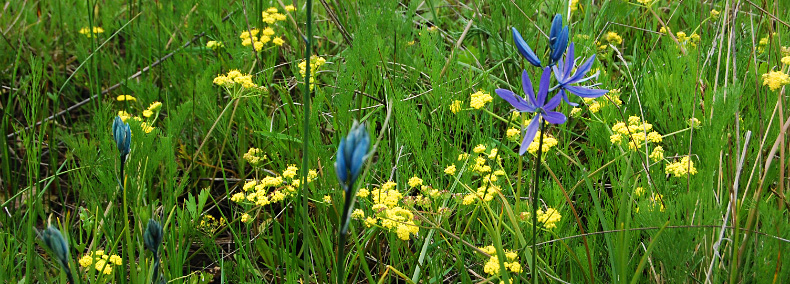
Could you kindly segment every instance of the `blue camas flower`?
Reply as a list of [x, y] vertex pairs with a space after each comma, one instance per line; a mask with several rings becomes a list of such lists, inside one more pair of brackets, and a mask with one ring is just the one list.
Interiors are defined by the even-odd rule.
[[162, 242], [163, 236], [163, 231], [161, 226], [158, 222], [153, 219], [149, 219], [146, 230], [145, 230], [143, 238], [145, 247], [152, 252], [155, 256], [157, 255]]
[[130, 152], [131, 136], [131, 132], [129, 124], [125, 122], [117, 115], [113, 123], [113, 137], [122, 160], [123, 161]]
[[69, 262], [70, 256], [68, 243], [67, 242], [59, 230], [51, 225], [49, 225], [48, 228], [42, 231], [38, 232], [38, 235], [42, 240], [50, 249], [54, 255], [61, 267], [64, 272], [65, 272], [71, 283], [74, 283], [72, 277], [71, 272], [69, 266]]
[[562, 17], [560, 14], [556, 14], [553, 19], [552, 24], [549, 35], [549, 42], [551, 51], [550, 58], [549, 66], [551, 66], [558, 62], [561, 58], [567, 47], [569, 35], [569, 30], [568, 26], [562, 26]]
[[579, 104], [569, 102], [566, 92], [569, 92], [584, 98], [595, 98], [607, 93], [609, 90], [597, 89], [591, 89], [598, 84], [587, 86], [573, 86], [570, 84], [575, 84], [582, 83], [597, 77], [597, 73], [588, 77], [584, 77], [590, 70], [595, 58], [595, 54], [577, 68], [575, 73], [571, 74], [576, 61], [574, 44], [571, 43], [564, 61], [560, 59], [557, 65], [552, 67], [554, 75], [559, 84], [552, 89], [560, 88], [559, 94], [569, 105], [576, 106]]
[[370, 138], [365, 126], [355, 121], [350, 131], [346, 137], [342, 139], [338, 147], [335, 165], [336, 173], [339, 181], [346, 191], [350, 190], [351, 186], [356, 180], [359, 175], [370, 145]]
[[528, 101], [509, 90], [503, 89], [496, 89], [495, 92], [520, 112], [530, 112], [535, 114], [527, 128], [526, 132], [519, 151], [520, 156], [525, 153], [529, 145], [534, 139], [539, 128], [541, 117], [551, 124], [563, 124], [566, 120], [566, 116], [562, 113], [553, 111], [561, 102], [561, 96], [556, 95], [547, 102], [546, 99], [550, 88], [551, 68], [547, 67], [543, 70], [537, 95], [534, 95], [533, 86], [525, 69], [522, 74], [522, 87], [524, 92], [527, 96]]
[[536, 55], [525, 41], [521, 35], [515, 27], [513, 27], [512, 30], [514, 41], [519, 52], [530, 64], [537, 67], [541, 67], [541, 62]]

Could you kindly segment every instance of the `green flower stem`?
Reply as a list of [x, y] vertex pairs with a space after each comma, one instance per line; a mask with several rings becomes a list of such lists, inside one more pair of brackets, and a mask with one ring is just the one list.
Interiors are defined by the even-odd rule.
[[542, 153], [542, 147], [544, 132], [544, 121], [542, 117], [540, 119], [539, 140], [537, 154], [537, 161], [535, 166], [534, 184], [532, 198], [532, 231], [533, 235], [532, 242], [532, 268], [531, 266], [533, 284], [537, 284], [537, 257], [538, 253], [536, 245], [537, 245], [537, 212], [539, 205], [539, 176]]
[[305, 70], [305, 82], [303, 94], [303, 106], [304, 112], [302, 140], [303, 149], [302, 150], [302, 169], [301, 173], [302, 187], [301, 193], [302, 197], [302, 209], [301, 207], [302, 223], [303, 245], [305, 248], [303, 251], [303, 281], [310, 282], [309, 274], [308, 270], [311, 252], [310, 236], [309, 229], [308, 200], [307, 174], [309, 154], [309, 146], [310, 148], [309, 137], [311, 104], [310, 97], [311, 96], [310, 85], [311, 73], [310, 62], [312, 43], [312, 0], [306, 0], [306, 37], [304, 38], [306, 45], [304, 54], [306, 67]]

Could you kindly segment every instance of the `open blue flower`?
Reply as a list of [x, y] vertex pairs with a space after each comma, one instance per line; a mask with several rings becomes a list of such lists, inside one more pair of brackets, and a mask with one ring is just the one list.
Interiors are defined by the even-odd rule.
[[509, 90], [503, 89], [496, 89], [495, 92], [520, 112], [530, 112], [535, 114], [526, 130], [526, 132], [519, 151], [520, 156], [526, 152], [528, 147], [535, 137], [540, 125], [541, 117], [551, 124], [563, 124], [566, 120], [566, 116], [559, 112], [553, 111], [561, 102], [561, 96], [556, 95], [547, 102], [546, 100], [550, 87], [551, 72], [549, 66], [543, 70], [537, 95], [534, 94], [532, 83], [529, 78], [528, 74], [525, 69], [522, 74], [522, 88], [527, 97], [528, 101]]
[[584, 77], [590, 70], [595, 58], [595, 54], [577, 68], [575, 73], [571, 74], [576, 63], [574, 43], [571, 43], [564, 61], [561, 58], [556, 66], [552, 66], [553, 72], [558, 84], [554, 89], [559, 88], [559, 94], [565, 102], [573, 106], [579, 105], [568, 101], [566, 91], [584, 98], [596, 98], [608, 92], [608, 90], [598, 89], [591, 89], [598, 84], [587, 86], [572, 86], [572, 84], [582, 83], [597, 77], [597, 73], [588, 77]]

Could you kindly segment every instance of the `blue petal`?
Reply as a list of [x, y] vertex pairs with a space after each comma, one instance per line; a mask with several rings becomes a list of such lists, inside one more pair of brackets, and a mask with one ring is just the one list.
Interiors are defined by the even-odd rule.
[[568, 28], [566, 25], [562, 30], [558, 36], [555, 43], [550, 46], [552, 50], [551, 57], [551, 64], [553, 64], [560, 60], [562, 56], [566, 49], [568, 41]]
[[351, 183], [353, 183], [356, 179], [360, 173], [362, 165], [363, 165], [368, 151], [370, 140], [369, 136], [365, 133], [358, 142], [352, 156], [350, 171], [352, 176]]
[[567, 119], [565, 115], [559, 112], [549, 111], [547, 111], [544, 115], [543, 113], [543, 118], [550, 123], [555, 124], [560, 124], [564, 123]]
[[563, 101], [564, 101], [569, 105], [575, 107], [579, 105], [580, 104], [574, 103], [569, 101], [566, 91], [564, 89], [560, 89], [559, 94], [559, 96], [561, 96]]
[[550, 111], [554, 109], [560, 104], [563, 99], [564, 92], [560, 89], [561, 94], [558, 94], [553, 97], [544, 105], [543, 110], [548, 111]]
[[564, 79], [568, 78], [571, 74], [571, 72], [575, 63], [575, 48], [574, 43], [571, 43], [567, 53], [566, 55], [566, 59], [565, 66], [563, 70], [564, 73], [563, 76]]
[[529, 63], [537, 67], [541, 67], [541, 62], [525, 41], [515, 27], [513, 27], [512, 30], [514, 41], [519, 52]]
[[531, 105], [536, 106], [538, 105], [535, 99], [534, 90], [530, 79], [528, 74], [526, 70], [523, 70], [522, 75], [522, 89], [529, 100], [531, 104]]
[[523, 155], [526, 152], [529, 145], [533, 141], [535, 137], [539, 127], [539, 122], [541, 117], [539, 113], [533, 118], [528, 126], [523, 140], [519, 151], [519, 155]]
[[534, 112], [536, 108], [522, 98], [518, 96], [510, 90], [502, 89], [496, 89], [495, 92], [498, 96], [505, 100], [518, 110], [522, 112]]
[[344, 154], [345, 138], [342, 138], [340, 144], [339, 142], [338, 151], [336, 155], [335, 168], [337, 177], [341, 184], [345, 183], [347, 180], [348, 171], [346, 163], [346, 159]]
[[556, 43], [560, 35], [562, 27], [562, 18], [561, 14], [556, 14], [553, 19], [549, 35], [549, 45], [552, 46]]
[[550, 87], [551, 72], [549, 67], [545, 67], [541, 79], [537, 96], [537, 107], [543, 107]]
[[594, 63], [595, 55], [594, 55], [590, 58], [583, 64], [578, 68], [577, 69], [576, 73], [568, 80], [568, 83], [574, 83], [580, 81], [583, 77], [587, 73], [589, 72], [593, 63]]
[[608, 90], [594, 89], [590, 89], [585, 87], [577, 86], [566, 86], [565, 89], [570, 92], [578, 96], [586, 98], [596, 98], [608, 92]]

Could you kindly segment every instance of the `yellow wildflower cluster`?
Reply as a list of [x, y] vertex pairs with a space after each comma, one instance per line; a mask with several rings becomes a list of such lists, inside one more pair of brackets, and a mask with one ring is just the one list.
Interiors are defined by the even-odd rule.
[[627, 125], [623, 122], [619, 122], [612, 126], [611, 130], [614, 134], [609, 137], [612, 144], [618, 144], [622, 142], [626, 142], [630, 150], [637, 150], [643, 143], [648, 142], [658, 143], [662, 142], [663, 138], [657, 131], [651, 131], [653, 127], [652, 124], [646, 122], [642, 122], [641, 118], [637, 116], [630, 116]]
[[246, 75], [235, 69], [230, 71], [225, 75], [220, 74], [212, 80], [214, 84], [228, 88], [232, 88], [236, 86], [240, 86], [245, 89], [256, 88], [260, 87], [252, 81], [252, 76], [248, 74]]
[[97, 271], [106, 275], [111, 275], [113, 270], [114, 266], [122, 266], [122, 260], [120, 256], [113, 254], [112, 255], [106, 254], [104, 250], [97, 250], [92, 252], [85, 255], [78, 261], [80, 266], [86, 268], [93, 267]]
[[623, 43], [623, 39], [620, 35], [615, 32], [611, 31], [609, 31], [598, 41], [596, 43], [599, 52], [605, 52], [607, 49], [609, 44], [615, 45], [619, 45]]
[[247, 153], [244, 154], [243, 157], [249, 164], [256, 168], [261, 166], [263, 165], [263, 161], [267, 159], [268, 157], [264, 154], [262, 150], [257, 148], [250, 148]]
[[84, 27], [79, 30], [80, 35], [81, 34], [84, 35], [88, 38], [92, 38], [94, 34], [100, 34], [104, 32], [104, 29], [100, 27], [93, 27], [92, 29], [87, 27]]
[[699, 128], [701, 125], [701, 123], [697, 118], [693, 117], [687, 121], [688, 126], [692, 128]]
[[571, 12], [574, 12], [578, 10], [579, 6], [579, 0], [571, 0], [570, 6], [571, 10]]
[[410, 178], [408, 182], [408, 185], [413, 188], [419, 186], [420, 186], [423, 184], [423, 180], [420, 178], [415, 176], [411, 178]]
[[[265, 206], [274, 203], [280, 202], [294, 195], [301, 184], [301, 180], [297, 176], [298, 168], [294, 165], [289, 165], [282, 173], [282, 175], [274, 176], [267, 176], [262, 179], [258, 180], [257, 179], [246, 182], [242, 188], [243, 192], [234, 193], [231, 197], [231, 201], [242, 204], [247, 204], [259, 206]], [[317, 178], [317, 172], [314, 170], [309, 170], [307, 176], [307, 183], [310, 183]], [[261, 153], [257, 152], [250, 155], [254, 157], [260, 157]], [[331, 196], [327, 202], [326, 197], [324, 202], [331, 203]]]
[[[665, 207], [663, 201], [663, 197], [662, 195], [657, 193], [652, 193], [648, 198], [649, 206], [648, 211], [652, 211], [654, 207], [659, 207], [660, 212], [665, 212]], [[640, 207], [636, 207], [635, 211], [638, 213], [640, 211]]]
[[[357, 193], [358, 197], [365, 198], [370, 197], [371, 204], [374, 215], [366, 218], [364, 222], [367, 227], [371, 227], [380, 223], [382, 227], [397, 234], [398, 238], [402, 240], [409, 240], [410, 236], [418, 234], [419, 228], [414, 222], [414, 216], [412, 212], [401, 207], [401, 203], [404, 199], [402, 193], [396, 189], [397, 185], [395, 182], [389, 181], [378, 188], [370, 190], [362, 189]], [[364, 216], [364, 212], [360, 211], [355, 219], [361, 220]], [[412, 178], [409, 184], [416, 184], [416, 179]], [[419, 180], [420, 184], [423, 181]]]
[[[500, 274], [500, 265], [496, 250], [493, 245], [490, 245], [479, 249], [483, 251], [490, 256], [488, 260], [484, 265], [484, 272], [492, 276]], [[524, 269], [518, 261], [519, 257], [515, 251], [509, 250], [505, 250], [506, 261], [504, 261], [504, 267], [514, 273], [521, 273]]]
[[763, 85], [768, 86], [772, 92], [790, 83], [790, 76], [780, 71], [771, 71], [762, 75]]
[[456, 165], [453, 164], [448, 166], [444, 169], [444, 173], [448, 175], [455, 175], [455, 174], [457, 170]]
[[657, 0], [637, 0], [637, 2], [641, 4], [647, 6], [649, 6], [655, 1]]
[[470, 105], [472, 108], [479, 109], [483, 108], [486, 104], [493, 101], [493, 97], [488, 93], [484, 92], [481, 90], [480, 90], [472, 94], [471, 95], [471, 100]]
[[[547, 134], [543, 136], [543, 143], [541, 146], [541, 151], [543, 154], [547, 153], [550, 149], [558, 144], [558, 141], [553, 137]], [[527, 149], [527, 153], [528, 152], [533, 155], [537, 155], [540, 139], [540, 135], [542, 134], [539, 130], [536, 134], [535, 138], [530, 144]]]
[[[310, 59], [310, 70], [311, 78], [309, 87], [311, 91], [315, 85], [315, 76], [320, 67], [326, 64], [326, 59], [319, 56], [313, 55]], [[306, 75], [306, 69], [307, 63], [303, 59], [298, 65], [300, 75], [304, 78]]]
[[136, 98], [134, 96], [128, 95], [120, 95], [116, 97], [117, 102], [118, 101], [136, 101]]
[[688, 156], [684, 156], [680, 161], [668, 164], [665, 169], [665, 173], [673, 175], [676, 177], [684, 177], [688, 174], [694, 175], [697, 173], [697, 169], [695, 168], [693, 163]]
[[662, 146], [658, 145], [655, 147], [654, 147], [649, 157], [652, 161], [657, 162], [664, 159], [664, 150]]
[[785, 56], [781, 58], [781, 60], [782, 64], [786, 65], [790, 65], [790, 55], [786, 56]]
[[210, 235], [211, 235], [226, 224], [226, 221], [224, 217], [220, 217], [220, 219], [217, 219], [213, 216], [209, 214], [204, 214], [200, 219], [199, 225], [196, 227], [200, 230]]
[[637, 187], [636, 189], [635, 187], [634, 193], [636, 196], [641, 197], [644, 193], [645, 191], [643, 187]]
[[679, 43], [685, 46], [687, 46], [696, 47], [698, 43], [699, 43], [701, 38], [700, 37], [697, 33], [693, 33], [690, 35], [688, 35], [684, 32], [681, 31], [676, 33], [676, 36]]
[[[262, 21], [266, 23], [271, 25], [274, 24], [279, 21], [283, 21], [287, 19], [286, 15], [279, 12], [279, 10], [275, 7], [269, 7], [268, 9], [262, 12]], [[293, 5], [289, 5], [285, 7], [287, 11], [291, 12], [296, 10], [294, 6]]]
[[775, 31], [774, 33], [764, 36], [766, 37], [761, 38], [758, 44], [757, 52], [761, 54], [765, 52], [766, 48], [768, 45], [770, 41], [770, 37], [773, 36], [777, 36], [777, 34]]
[[712, 19], [718, 19], [720, 12], [718, 10], [714, 9], [712, 9], [709, 13], [709, 17]]
[[548, 208], [545, 212], [540, 208], [537, 212], [538, 216], [537, 217], [538, 222], [543, 223], [545, 228], [548, 229], [556, 228], [556, 223], [561, 220], [561, 215], [556, 209], [552, 208]]
[[[623, 103], [620, 98], [620, 88], [611, 90], [607, 94], [597, 98], [583, 98], [584, 101], [591, 113], [596, 113], [600, 111], [602, 107], [613, 104], [616, 106], [620, 106]], [[581, 110], [577, 108], [573, 108], [570, 115], [574, 116], [574, 111], [578, 112]]]
[[[118, 111], [117, 115], [123, 120], [121, 121], [127, 122], [131, 117], [131, 120], [139, 124], [141, 128], [146, 134], [152, 132], [155, 128], [141, 118], [137, 116], [133, 116], [127, 112], [125, 111]], [[161, 109], [161, 103], [159, 103], [160, 107]], [[144, 116], [146, 114], [145, 110], [144, 112]], [[154, 102], [157, 103], [159, 102]]]
[[462, 101], [458, 100], [455, 100], [451, 103], [450, 108], [451, 112], [455, 114], [456, 114], [461, 111], [462, 107]]
[[158, 113], [161, 109], [162, 105], [162, 103], [157, 101], [155, 101], [151, 103], [147, 109], [143, 111], [143, 116], [147, 118], [154, 116], [155, 112], [157, 115]]
[[521, 132], [519, 129], [513, 128], [509, 128], [506, 132], [507, 139], [511, 141], [516, 142], [519, 140]]
[[246, 213], [245, 213], [240, 217], [241, 222], [245, 223], [249, 223], [249, 222], [253, 221], [253, 217]]
[[221, 42], [212, 40], [207, 42], [206, 47], [215, 51], [220, 49], [224, 47], [224, 44]]

